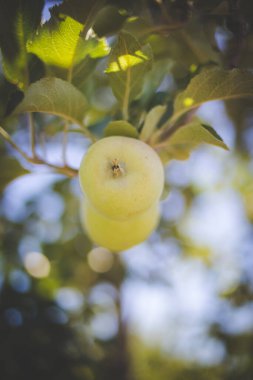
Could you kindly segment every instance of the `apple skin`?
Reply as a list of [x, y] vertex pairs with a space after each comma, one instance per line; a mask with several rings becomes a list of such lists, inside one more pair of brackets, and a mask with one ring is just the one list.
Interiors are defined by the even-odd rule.
[[139, 140], [132, 138], [120, 136], [111, 136], [99, 140], [90, 147], [82, 160], [79, 171], [79, 175], [80, 185], [84, 193], [97, 210], [106, 216], [115, 219], [122, 220], [126, 220], [150, 208], [152, 204], [159, 200], [163, 190], [164, 184], [164, 171], [162, 163], [156, 152], [147, 144]]
[[113, 252], [118, 252], [134, 246], [146, 240], [157, 226], [160, 218], [159, 202], [155, 202], [149, 209], [128, 220], [114, 220], [105, 216], [95, 209], [91, 203], [84, 197], [81, 207], [81, 222], [84, 229], [92, 241], [98, 245], [108, 249]]

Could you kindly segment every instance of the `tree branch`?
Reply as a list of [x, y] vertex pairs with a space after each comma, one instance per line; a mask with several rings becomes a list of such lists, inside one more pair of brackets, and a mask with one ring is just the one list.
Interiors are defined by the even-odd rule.
[[29, 157], [24, 151], [19, 148], [17, 144], [13, 141], [10, 135], [1, 127], [0, 128], [0, 134], [4, 140], [10, 144], [27, 162], [38, 165], [44, 165], [54, 169], [54, 171], [58, 173], [63, 174], [71, 178], [77, 176], [78, 172], [78, 170], [73, 168], [66, 165], [62, 166], [58, 166], [54, 164], [48, 162], [38, 157]]
[[36, 143], [35, 128], [33, 116], [31, 112], [27, 113], [29, 127], [30, 143], [32, 155], [33, 158], [37, 157], [36, 156], [36, 151], [35, 149]]

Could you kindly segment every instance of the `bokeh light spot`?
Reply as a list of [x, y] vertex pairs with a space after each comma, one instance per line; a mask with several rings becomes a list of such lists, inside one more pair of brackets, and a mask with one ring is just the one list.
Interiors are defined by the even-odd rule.
[[52, 306], [46, 309], [46, 316], [49, 321], [56, 324], [60, 324], [62, 325], [67, 323], [68, 321], [68, 317], [66, 313], [58, 307]]
[[103, 273], [108, 272], [111, 268], [113, 264], [114, 259], [113, 255], [110, 251], [106, 249], [101, 247], [98, 247], [91, 250], [88, 255], [88, 263], [91, 269], [96, 272], [99, 273]]
[[111, 312], [101, 312], [103, 313], [96, 314], [92, 320], [91, 323], [91, 328], [92, 332], [98, 339], [106, 341], [111, 339], [117, 334], [118, 330], [118, 323], [117, 316], [115, 313]]
[[29, 276], [27, 276], [27, 274], [20, 270], [13, 270], [10, 274], [10, 279], [9, 277], [10, 283], [11, 285], [14, 290], [20, 293], [24, 293], [28, 291], [30, 288], [31, 281], [30, 280]]
[[79, 290], [73, 288], [63, 287], [65, 288], [60, 288], [56, 293], [56, 301], [59, 306], [63, 309], [70, 312], [77, 312], [82, 309], [84, 301], [84, 298], [82, 294]]
[[25, 255], [24, 262], [24, 264], [25, 268], [30, 275], [36, 278], [43, 278], [48, 276], [50, 272], [50, 263], [47, 257], [41, 253], [37, 252], [30, 252]]
[[18, 309], [14, 308], [10, 308], [6, 310], [5, 309], [4, 315], [5, 319], [8, 324], [9, 325], [13, 327], [17, 327], [23, 324], [23, 318], [21, 313]]

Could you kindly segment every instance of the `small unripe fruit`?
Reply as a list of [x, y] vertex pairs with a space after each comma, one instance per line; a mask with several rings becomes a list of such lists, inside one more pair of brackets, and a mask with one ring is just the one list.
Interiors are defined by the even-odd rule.
[[121, 220], [128, 219], [150, 208], [154, 203], [158, 201], [162, 193], [164, 184], [164, 173], [163, 166], [159, 157], [151, 147], [142, 141], [132, 138], [120, 136], [110, 136], [102, 139], [93, 144], [88, 150], [81, 163], [79, 171], [80, 184], [83, 191], [95, 208], [100, 212], [109, 218]]
[[85, 199], [83, 202], [81, 212], [81, 221], [84, 228], [91, 240], [101, 246], [115, 252], [125, 250], [146, 240], [156, 227], [159, 221], [159, 206], [158, 201], [147, 210], [128, 220], [114, 220], [105, 216], [99, 212]]

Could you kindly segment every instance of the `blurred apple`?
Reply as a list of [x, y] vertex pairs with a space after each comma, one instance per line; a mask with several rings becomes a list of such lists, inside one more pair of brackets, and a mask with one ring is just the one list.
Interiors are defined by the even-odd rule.
[[85, 198], [83, 201], [81, 209], [81, 219], [83, 227], [92, 241], [101, 246], [115, 252], [125, 250], [146, 240], [156, 227], [159, 221], [159, 203], [155, 202], [150, 208], [127, 220], [114, 220], [105, 216], [95, 209], [93, 205]]

